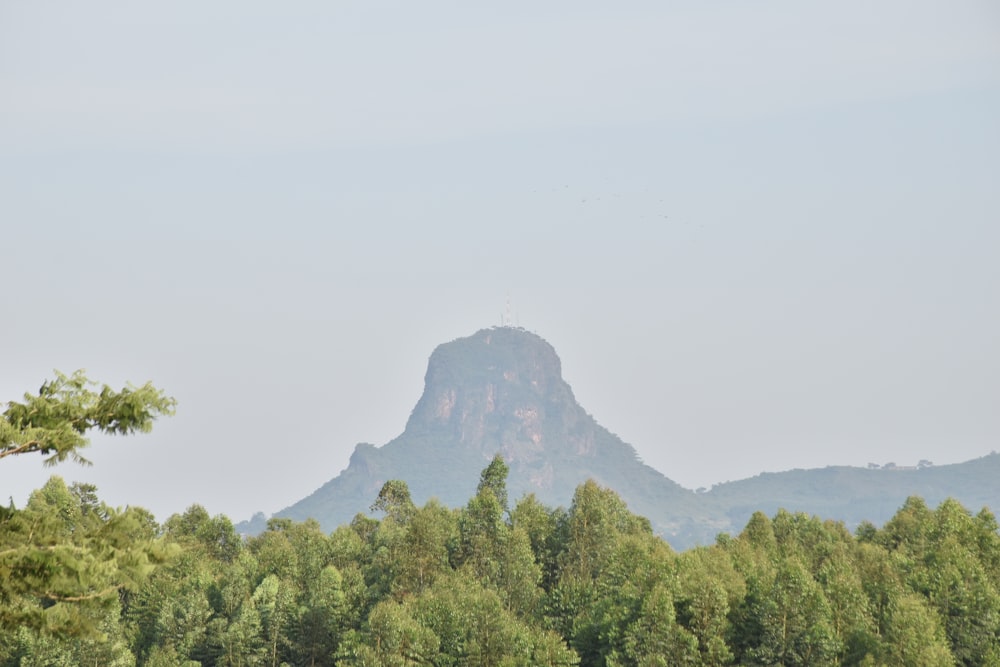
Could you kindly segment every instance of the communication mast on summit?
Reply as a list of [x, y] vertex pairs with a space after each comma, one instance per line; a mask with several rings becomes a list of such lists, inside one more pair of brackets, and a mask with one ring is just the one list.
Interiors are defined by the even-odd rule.
[[512, 306], [509, 294], [506, 298], [505, 310], [501, 315], [501, 327], [514, 328], [518, 326], [515, 317], [512, 313]]

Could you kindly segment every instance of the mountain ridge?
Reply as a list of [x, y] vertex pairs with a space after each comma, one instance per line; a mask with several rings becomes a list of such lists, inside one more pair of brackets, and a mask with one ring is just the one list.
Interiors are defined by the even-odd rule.
[[[366, 442], [357, 444], [346, 468], [313, 492], [272, 516], [302, 520], [313, 517], [328, 531], [368, 510], [384, 482], [395, 478], [407, 482], [414, 501], [421, 504], [433, 497], [449, 506], [463, 506], [474, 493], [478, 475], [496, 453], [502, 455], [510, 468], [508, 487], [512, 500], [530, 493], [549, 506], [567, 506], [577, 485], [591, 479], [617, 492], [633, 512], [648, 517], [655, 529], [677, 549], [711, 542], [719, 532], [739, 531], [754, 511], [775, 512], [779, 507], [844, 521], [850, 527], [866, 520], [877, 524], [887, 519], [909, 495], [922, 495], [929, 502], [964, 496], [996, 508], [1000, 494], [983, 480], [983, 470], [1000, 475], [1000, 455], [978, 459], [976, 472], [962, 469], [969, 463], [910, 470], [875, 470], [845, 466], [761, 474], [751, 478], [715, 485], [707, 492], [690, 491], [641, 461], [635, 449], [605, 428], [578, 404], [571, 388], [562, 377], [561, 362], [553, 346], [538, 335], [517, 327], [491, 327], [437, 346], [429, 358], [423, 391], [401, 434], [379, 448]], [[262, 514], [238, 525], [242, 533], [259, 532], [266, 523]]]

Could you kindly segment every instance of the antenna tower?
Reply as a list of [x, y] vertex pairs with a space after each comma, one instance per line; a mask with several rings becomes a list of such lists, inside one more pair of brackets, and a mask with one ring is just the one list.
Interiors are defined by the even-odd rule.
[[511, 300], [509, 293], [506, 298], [505, 309], [501, 316], [501, 327], [515, 327], [517, 326], [513, 312]]

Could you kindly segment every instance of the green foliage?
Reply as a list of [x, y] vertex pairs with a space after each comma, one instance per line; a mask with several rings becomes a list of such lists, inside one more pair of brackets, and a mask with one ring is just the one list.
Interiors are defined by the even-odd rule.
[[[167, 559], [175, 550], [156, 536], [156, 525], [147, 511], [137, 508], [118, 510], [100, 502], [92, 485], [67, 485], [56, 475], [42, 488], [33, 493], [24, 509], [0, 508], [0, 627], [18, 627], [20, 647], [12, 650], [31, 654], [20, 661], [25, 665], [57, 644], [57, 637], [77, 637], [75, 653], [52, 654], [43, 660], [52, 663], [80, 661], [129, 665], [114, 613], [121, 601], [143, 584], [155, 565]], [[106, 385], [94, 392], [94, 384], [80, 371], [68, 376], [57, 373], [57, 379], [43, 383], [37, 395], [25, 394], [23, 402], [9, 402], [0, 420], [0, 458], [37, 452], [45, 456], [47, 466], [68, 459], [88, 463], [78, 452], [89, 443], [85, 435], [93, 429], [113, 435], [149, 431], [156, 416], [172, 414], [175, 402], [150, 384], [115, 391]]]
[[95, 634], [106, 610], [117, 604], [121, 591], [137, 588], [157, 564], [169, 557], [174, 550], [162, 540], [155, 538], [148, 523], [148, 514], [138, 509], [118, 510], [93, 501], [91, 487], [67, 486], [59, 476], [53, 476], [44, 487], [33, 493], [24, 509], [0, 508], [0, 623], [32, 628], [62, 635], [87, 636]]
[[236, 558], [242, 548], [242, 542], [229, 518], [222, 515], [211, 517], [203, 507], [197, 504], [191, 506], [183, 514], [170, 516], [163, 526], [166, 536], [180, 543], [189, 545], [193, 548], [205, 551], [210, 557], [229, 562]]
[[[451, 510], [434, 500], [414, 507], [404, 482], [388, 481], [376, 501], [384, 519], [359, 518], [327, 535], [315, 521], [271, 520], [265, 533], [243, 540], [225, 516], [213, 517], [197, 505], [167, 519], [162, 529], [142, 510], [117, 511], [102, 504], [92, 486], [65, 484], [57, 477], [33, 494], [24, 510], [3, 509], [1, 560], [0, 667], [27, 665], [215, 665], [507, 667], [512, 666], [662, 667], [677, 665], [897, 665], [921, 667], [1000, 664], [999, 536], [996, 518], [987, 510], [974, 515], [952, 500], [932, 510], [918, 498], [909, 499], [882, 529], [870, 525], [852, 536], [842, 524], [795, 512], [755, 513], [738, 537], [721, 537], [714, 546], [676, 553], [613, 492], [591, 481], [579, 486], [569, 510], [549, 509], [528, 495], [505, 512], [502, 461], [496, 458], [482, 474], [477, 493], [463, 509]], [[42, 581], [62, 592], [47, 598], [37, 592]], [[13, 557], [18, 544], [32, 557]], [[64, 600], [74, 590], [80, 599]]]
[[746, 582], [736, 570], [731, 559], [721, 548], [700, 548], [680, 554], [677, 561], [678, 590], [675, 596], [675, 605], [678, 622], [696, 637], [700, 663], [708, 665], [727, 665], [733, 661], [734, 655], [725, 638], [731, 636], [732, 629], [729, 617], [731, 609], [742, 601], [746, 593]]
[[394, 586], [397, 593], [418, 593], [426, 589], [443, 573], [449, 570], [450, 552], [458, 537], [458, 523], [455, 514], [433, 499], [422, 508], [413, 512], [404, 533], [401, 537], [401, 548], [406, 555], [400, 564]]
[[75, 667], [79, 665], [100, 665], [110, 667], [134, 667], [137, 659], [131, 651], [124, 633], [125, 628], [120, 619], [120, 608], [116, 601], [92, 617], [99, 632], [86, 637], [76, 637], [68, 641], [52, 634], [26, 625], [18, 627], [10, 639], [8, 663], [26, 667]]
[[932, 512], [919, 498], [911, 498], [875, 539], [894, 555], [900, 574], [910, 590], [922, 596], [936, 610], [954, 657], [962, 665], [988, 664], [1000, 653], [1000, 590], [998, 586], [997, 555], [1000, 551], [1000, 539], [993, 516], [985, 511], [974, 517], [956, 501], [948, 499]]
[[477, 495], [487, 491], [493, 495], [502, 511], [506, 512], [508, 508], [507, 479], [510, 469], [498, 453], [486, 468], [482, 471], [477, 489]]
[[626, 630], [623, 654], [638, 665], [661, 666], [697, 664], [700, 659], [698, 651], [698, 639], [688, 630], [677, 624], [674, 597], [669, 585], [660, 582], [643, 599], [635, 619]]
[[363, 667], [375, 666], [384, 667], [407, 667], [413, 665], [434, 665], [438, 663], [439, 641], [434, 632], [413, 618], [406, 607], [390, 601], [383, 601], [376, 605], [369, 616], [367, 637], [352, 635], [340, 653], [341, 665]]
[[406, 483], [400, 480], [390, 480], [383, 485], [375, 501], [370, 507], [370, 511], [381, 511], [396, 522], [405, 523], [414, 508], [409, 489]]
[[748, 590], [746, 625], [754, 631], [743, 653], [753, 664], [812, 665], [832, 665], [841, 647], [833, 630], [830, 610], [822, 589], [801, 563], [792, 560], [783, 562], [773, 576], [754, 580]]
[[78, 452], [89, 444], [86, 434], [93, 429], [110, 434], [130, 434], [136, 432], [148, 432], [157, 416], [173, 414], [176, 402], [148, 383], [139, 387], [130, 386], [116, 392], [106, 385], [95, 391], [96, 384], [88, 379], [82, 370], [68, 376], [57, 372], [54, 380], [44, 382], [36, 396], [26, 392], [23, 402], [9, 401], [0, 421], [0, 458], [36, 452], [46, 456], [45, 465], [53, 465], [69, 458], [80, 463], [89, 464]]

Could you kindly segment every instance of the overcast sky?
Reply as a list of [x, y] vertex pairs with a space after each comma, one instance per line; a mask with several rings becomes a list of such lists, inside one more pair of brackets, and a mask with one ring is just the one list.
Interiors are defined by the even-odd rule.
[[341, 472], [356, 442], [383, 444], [400, 433], [422, 390], [427, 359], [436, 345], [499, 323], [509, 293], [519, 324], [553, 343], [580, 404], [664, 474], [690, 488], [796, 467], [962, 461], [1000, 449], [1000, 6], [995, 2], [503, 2], [0, 2], [0, 402], [18, 398], [60, 369], [114, 384], [151, 380], [179, 400], [177, 417], [158, 422], [153, 434], [129, 439], [96, 438], [88, 452], [96, 466], [43, 468], [39, 457], [0, 462], [0, 496], [21, 502], [52, 473], [97, 484], [105, 501], [149, 507], [161, 520], [195, 502], [239, 520], [288, 506]]

